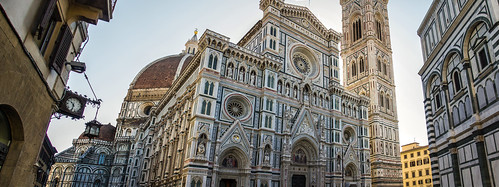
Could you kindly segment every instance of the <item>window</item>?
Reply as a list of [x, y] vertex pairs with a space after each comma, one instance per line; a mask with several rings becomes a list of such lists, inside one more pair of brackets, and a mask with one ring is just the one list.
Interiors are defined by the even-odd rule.
[[407, 167], [408, 169], [408, 163], [406, 162], [404, 164], [406, 169]]
[[269, 99], [267, 99], [266, 102], [266, 110], [271, 111], [273, 111], [273, 100]]
[[409, 182], [406, 182], [406, 186], [410, 186]]
[[362, 38], [362, 31], [361, 20], [360, 18], [356, 18], [354, 22], [353, 20], [352, 27], [352, 34], [351, 32], [352, 37], [352, 41], [354, 42]]
[[428, 154], [427, 153], [427, 150], [424, 150], [424, 155]]
[[459, 71], [455, 71], [453, 74], [453, 81], [455, 93], [456, 93], [461, 90], [462, 87], [460, 78]]
[[425, 175], [430, 175], [429, 169], [426, 169], [425, 173], [427, 174]]
[[418, 151], [417, 154], [417, 156], [421, 156], [421, 152]]
[[[379, 98], [379, 103], [381, 107], [384, 107], [384, 100], [383, 93], [380, 93]], [[411, 152], [411, 156], [412, 158], [412, 154]]]
[[416, 175], [415, 171], [412, 171], [412, 178], [415, 178], [416, 176]]
[[272, 126], [272, 116], [265, 116], [264, 127], [267, 128], [271, 128]]
[[388, 75], [387, 71], [387, 67], [386, 63], [383, 63], [383, 73], [386, 75]]
[[216, 71], [217, 65], [218, 57], [213, 55], [214, 54], [210, 54], [209, 58], [208, 67], [209, 68], [215, 69]]
[[435, 105], [437, 109], [441, 107], [442, 105], [441, 100], [440, 93], [436, 92], [438, 93], [435, 93]]
[[205, 84], [204, 90], [204, 94], [209, 95], [213, 95], [214, 83], [212, 82], [206, 81]]
[[412, 167], [416, 166], [416, 162], [415, 161], [411, 161], [410, 163], [410, 167]]
[[485, 48], [483, 48], [478, 51], [478, 57], [479, 65], [480, 65], [479, 67], [480, 69], [484, 69], [489, 63], [489, 62]]
[[351, 71], [352, 77], [353, 77], [357, 75], [357, 69], [356, 64], [357, 63], [353, 62], [351, 67]]
[[274, 88], [274, 78], [275, 80], [274, 76], [269, 74], [267, 77], [267, 87], [272, 88]]
[[377, 62], [378, 72], [381, 72], [382, 68], [381, 66], [381, 62], [378, 58]]
[[404, 159], [407, 159], [407, 155], [404, 155]]
[[413, 181], [413, 185], [416, 185], [416, 181]]
[[208, 115], [212, 114], [211, 113], [211, 102], [209, 101], [203, 100], [201, 108], [201, 114]]
[[365, 71], [365, 67], [364, 60], [361, 58], [359, 62], [359, 65], [360, 73], [363, 73]]
[[405, 176], [406, 179], [409, 178], [409, 173], [407, 172], [406, 171]]
[[419, 170], [419, 176], [422, 176], [422, 170]]
[[106, 155], [104, 153], [100, 153], [98, 163], [99, 165], [103, 165], [105, 162]]
[[382, 41], [383, 40], [382, 37], [382, 25], [380, 21], [378, 20], [374, 21], [376, 22], [376, 28], [377, 34], [377, 38]]

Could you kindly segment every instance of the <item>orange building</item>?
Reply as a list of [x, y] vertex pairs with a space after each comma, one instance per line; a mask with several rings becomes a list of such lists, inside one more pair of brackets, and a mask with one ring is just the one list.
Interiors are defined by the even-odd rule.
[[433, 186], [432, 179], [430, 159], [428, 145], [424, 146], [419, 146], [419, 143], [415, 142], [402, 146], [401, 158], [402, 164], [403, 180], [404, 186], [409, 187], [407, 186], [429, 187]]

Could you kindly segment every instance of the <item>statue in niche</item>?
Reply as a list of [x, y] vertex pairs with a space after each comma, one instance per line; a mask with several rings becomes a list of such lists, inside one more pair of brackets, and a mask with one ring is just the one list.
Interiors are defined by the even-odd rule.
[[233, 65], [231, 62], [228, 66], [227, 73], [227, 77], [233, 78]]
[[266, 164], [270, 164], [270, 154], [268, 150], [266, 150], [264, 154], [264, 163]]
[[202, 133], [204, 134], [201, 134], [198, 140], [197, 153], [198, 156], [205, 156], [206, 150], [206, 146], [207, 138], [206, 134]]
[[255, 75], [254, 71], [252, 71], [250, 77], [250, 83], [251, 85], [255, 85], [256, 77], [256, 73]]
[[239, 81], [240, 81], [244, 82], [245, 80], [244, 81], [245, 77], [245, 69], [243, 68], [241, 68], [239, 72]]
[[238, 166], [238, 162], [236, 158], [233, 157], [235, 156], [230, 155], [225, 158], [224, 158], [222, 162], [222, 166], [229, 168], [237, 168]]
[[289, 84], [286, 84], [285, 88], [285, 92], [286, 96], [290, 96], [290, 89]]
[[197, 154], [200, 156], [204, 156], [205, 150], [205, 144], [204, 143], [200, 143], [198, 146]]

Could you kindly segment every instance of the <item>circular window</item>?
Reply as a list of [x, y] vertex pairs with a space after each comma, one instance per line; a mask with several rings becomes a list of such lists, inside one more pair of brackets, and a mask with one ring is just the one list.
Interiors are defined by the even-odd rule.
[[244, 109], [243, 104], [238, 100], [231, 100], [231, 101], [227, 103], [227, 110], [230, 115], [237, 118], [237, 117], [241, 117], [243, 115]]
[[248, 99], [245, 97], [239, 94], [235, 94], [228, 96], [225, 102], [225, 111], [227, 115], [234, 119], [240, 119], [242, 120], [248, 117], [250, 113], [251, 109], [251, 105]]
[[311, 67], [310, 63], [308, 59], [308, 58], [303, 55], [298, 53], [293, 56], [293, 63], [297, 70], [301, 73], [305, 75], [307, 75], [310, 73]]
[[319, 77], [321, 68], [318, 62], [322, 61], [321, 60], [318, 55], [315, 54], [312, 49], [302, 44], [297, 44], [292, 46], [289, 55], [290, 59], [289, 63], [292, 68], [295, 72], [299, 74], [305, 78], [309, 78], [314, 79], [318, 77]]

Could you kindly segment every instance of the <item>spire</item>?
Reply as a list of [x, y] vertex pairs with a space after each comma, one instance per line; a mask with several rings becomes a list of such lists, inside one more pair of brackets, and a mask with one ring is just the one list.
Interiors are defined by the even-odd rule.
[[197, 52], [198, 44], [198, 40], [197, 36], [198, 30], [197, 27], [194, 32], [194, 35], [186, 42], [185, 47], [184, 53], [195, 54], [196, 50]]

